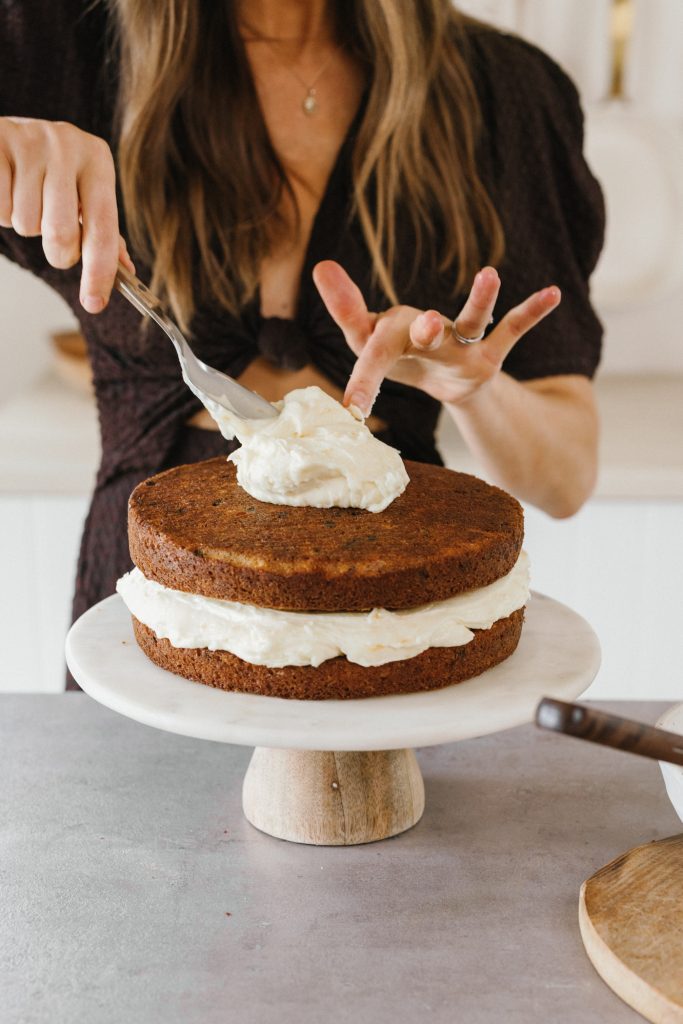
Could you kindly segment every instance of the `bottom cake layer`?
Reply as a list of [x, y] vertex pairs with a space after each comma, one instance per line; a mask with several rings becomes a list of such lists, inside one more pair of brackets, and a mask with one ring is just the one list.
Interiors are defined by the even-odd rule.
[[203, 648], [176, 648], [132, 616], [134, 631], [139, 646], [154, 663], [171, 672], [216, 688], [294, 699], [348, 699], [437, 689], [475, 677], [510, 656], [518, 645], [525, 612], [522, 607], [486, 630], [475, 630], [473, 639], [465, 645], [445, 648], [431, 648], [412, 658], [371, 667], [360, 666], [342, 657], [331, 659], [318, 666], [290, 666], [278, 668], [250, 664], [225, 651], [213, 651]]

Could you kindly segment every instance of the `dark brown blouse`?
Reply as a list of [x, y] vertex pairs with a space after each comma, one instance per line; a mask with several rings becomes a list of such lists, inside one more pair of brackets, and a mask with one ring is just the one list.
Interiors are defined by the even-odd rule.
[[[582, 156], [582, 117], [575, 88], [559, 67], [532, 45], [491, 29], [470, 29], [472, 71], [482, 107], [484, 127], [479, 156], [481, 172], [502, 219], [506, 235], [506, 257], [500, 268], [502, 287], [497, 309], [498, 316], [536, 289], [555, 282], [563, 291], [563, 304], [515, 347], [503, 368], [520, 381], [557, 374], [593, 375], [600, 356], [601, 327], [590, 304], [587, 281], [601, 248], [604, 224], [602, 195]], [[200, 404], [182, 382], [173, 348], [156, 327], [141, 340], [139, 315], [117, 294], [99, 317], [86, 314], [78, 304], [79, 268], [57, 272], [46, 263], [39, 239], [22, 239], [10, 230], [0, 228], [0, 252], [42, 278], [66, 299], [79, 321], [90, 350], [102, 438], [102, 459], [81, 547], [73, 616], [114, 591], [115, 579], [130, 567], [126, 535], [126, 503], [138, 481], [166, 467], [213, 456], [229, 449], [220, 435], [184, 425]], [[193, 325], [195, 352], [209, 363], [237, 377], [259, 353], [278, 366], [296, 368], [310, 362], [342, 389], [355, 360], [321, 301], [310, 278], [313, 265], [321, 259], [337, 259], [360, 287], [371, 310], [387, 306], [370, 284], [370, 261], [358, 222], [349, 221], [350, 159], [362, 107], [342, 146], [315, 219], [303, 269], [296, 319], [261, 318], [256, 299], [238, 320], [217, 309], [201, 308]], [[5, 0], [0, 6], [0, 114], [68, 121], [115, 144], [112, 128], [117, 76], [116, 58], [108, 50], [109, 28], [104, 4], [85, 0]], [[385, 381], [374, 410], [389, 426], [382, 437], [414, 461], [439, 462], [433, 438], [440, 405], [418, 390]], [[411, 284], [397, 275], [400, 301], [421, 308], [433, 307], [454, 318], [465, 299], [450, 297], [450, 281], [426, 265]], [[406, 254], [413, 252], [410, 235], [404, 234], [400, 244]]]

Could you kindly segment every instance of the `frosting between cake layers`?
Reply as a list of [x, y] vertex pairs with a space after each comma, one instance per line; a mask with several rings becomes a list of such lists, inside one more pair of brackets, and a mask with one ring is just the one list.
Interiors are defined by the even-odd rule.
[[274, 668], [295, 665], [319, 666], [322, 662], [340, 655], [361, 666], [374, 666], [414, 657], [431, 647], [453, 647], [468, 643], [473, 637], [472, 629], [487, 629], [524, 605], [529, 597], [529, 566], [527, 554], [523, 551], [513, 569], [505, 576], [485, 587], [460, 594], [446, 600], [403, 611], [376, 609], [366, 613], [310, 613], [283, 611], [216, 599], [173, 590], [146, 578], [137, 567], [117, 581], [117, 590], [133, 615], [156, 634], [178, 648], [201, 648], [227, 651], [247, 662]]
[[312, 386], [291, 391], [281, 402], [274, 403], [281, 413], [276, 419], [242, 420], [218, 406], [206, 404], [208, 410], [227, 439], [238, 438], [242, 446], [228, 458], [237, 466], [237, 480], [240, 486], [256, 499], [271, 503], [324, 508], [335, 507], [356, 507], [379, 513], [406, 489], [409, 479], [399, 452], [374, 437], [363, 421], [319, 388]]

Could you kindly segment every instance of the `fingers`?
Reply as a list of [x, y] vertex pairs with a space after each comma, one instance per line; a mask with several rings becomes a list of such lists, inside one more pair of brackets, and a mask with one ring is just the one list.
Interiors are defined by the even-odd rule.
[[355, 406], [365, 417], [369, 417], [382, 382], [396, 362], [405, 351], [408, 341], [408, 325], [402, 326], [394, 324], [391, 315], [385, 317], [379, 316], [374, 330], [367, 343], [356, 360], [344, 394], [344, 406]]
[[356, 406], [365, 416], [369, 415], [380, 386], [388, 370], [410, 345], [411, 338], [415, 346], [426, 351], [438, 346], [443, 339], [445, 321], [435, 310], [416, 316], [418, 311], [404, 307], [400, 323], [393, 313], [385, 318], [369, 311], [360, 290], [340, 265], [334, 261], [322, 261], [315, 266], [313, 273], [314, 282], [330, 314], [342, 331], [349, 346], [358, 357], [345, 391], [344, 404]]
[[313, 271], [314, 282], [325, 305], [333, 319], [342, 331], [348, 344], [355, 353], [359, 354], [374, 326], [376, 315], [369, 313], [361, 291], [341, 266], [334, 261], [326, 260], [317, 264]]
[[377, 317], [374, 329], [362, 350], [351, 374], [345, 393], [344, 404], [356, 406], [365, 416], [369, 415], [383, 380], [395, 366], [396, 362], [404, 356], [415, 356], [437, 352], [444, 340], [446, 321], [437, 311], [431, 310], [415, 315], [418, 311], [407, 307], [395, 307], [390, 314]]
[[75, 173], [66, 165], [53, 165], [48, 167], [43, 186], [41, 232], [43, 243], [43, 248], [48, 261], [54, 268], [67, 269], [75, 265], [80, 258], [81, 244], [81, 228], [79, 220], [79, 199], [77, 190]]
[[119, 237], [113, 161], [107, 147], [103, 144], [106, 150], [102, 149], [95, 159], [91, 159], [82, 172], [78, 180], [82, 225], [82, 271], [80, 297], [83, 306], [89, 313], [98, 313], [105, 307], [109, 299], [116, 273], [119, 255]]
[[136, 274], [136, 268], [128, 252], [126, 241], [124, 240], [122, 236], [119, 236], [119, 248], [118, 259], [131, 273]]
[[476, 275], [468, 298], [456, 321], [456, 328], [463, 337], [470, 338], [477, 338], [483, 333], [490, 322], [501, 284], [497, 271], [492, 267], [485, 267]]
[[35, 237], [40, 235], [42, 216], [42, 197], [44, 173], [44, 166], [40, 163], [22, 162], [15, 165], [12, 182], [11, 199], [11, 225], [18, 234], [24, 237]]
[[[457, 329], [463, 336], [475, 338], [483, 334], [490, 321], [500, 288], [500, 281], [497, 271], [492, 267], [485, 267], [475, 276], [470, 294], [456, 321]], [[410, 326], [410, 341], [421, 352], [434, 352], [439, 349], [446, 335], [444, 319], [436, 311], [430, 310], [418, 316]]]
[[[69, 124], [38, 119], [0, 117], [0, 226], [11, 227], [24, 237], [42, 236], [45, 255], [51, 265], [60, 269], [71, 267], [83, 256], [81, 295], [84, 309], [98, 313], [108, 302], [119, 258], [119, 236], [113, 158], [106, 142]], [[128, 264], [124, 244], [123, 262]]]
[[436, 310], [429, 310], [418, 315], [411, 324], [409, 330], [409, 337], [412, 344], [419, 350], [423, 352], [431, 352], [437, 350], [443, 341], [445, 336], [446, 323], [441, 315]]
[[533, 294], [523, 302], [509, 311], [483, 344], [490, 359], [501, 364], [514, 346], [523, 336], [558, 306], [561, 300], [561, 290], [554, 285]]
[[0, 227], [11, 228], [12, 195], [12, 166], [6, 154], [0, 146]]
[[[422, 313], [407, 307], [397, 307], [377, 318], [375, 327], [361, 351], [349, 380], [344, 399], [344, 404], [357, 406], [364, 415], [368, 416], [384, 378], [389, 376], [407, 383], [421, 380], [421, 387], [433, 372], [441, 393], [435, 396], [443, 400], [444, 367], [455, 378], [468, 381], [471, 388], [487, 381], [503, 361], [516, 342], [554, 309], [561, 300], [560, 290], [554, 285], [536, 293], [508, 312], [497, 327], [481, 345], [463, 346], [444, 331], [444, 318], [433, 309]], [[474, 336], [481, 334], [489, 318], [500, 287], [498, 275], [494, 272], [478, 275], [465, 308], [464, 328]], [[417, 364], [409, 361], [417, 357], [420, 365], [416, 378], [414, 368]], [[462, 331], [463, 323], [459, 316], [458, 327]], [[441, 366], [441, 370], [427, 369]]]

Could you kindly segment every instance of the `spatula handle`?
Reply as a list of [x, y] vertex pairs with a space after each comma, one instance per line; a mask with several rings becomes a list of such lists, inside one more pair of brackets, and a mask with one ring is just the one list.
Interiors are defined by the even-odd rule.
[[536, 724], [540, 727], [632, 753], [683, 766], [683, 735], [676, 734], [636, 721], [619, 717], [596, 709], [544, 697], [536, 709]]

